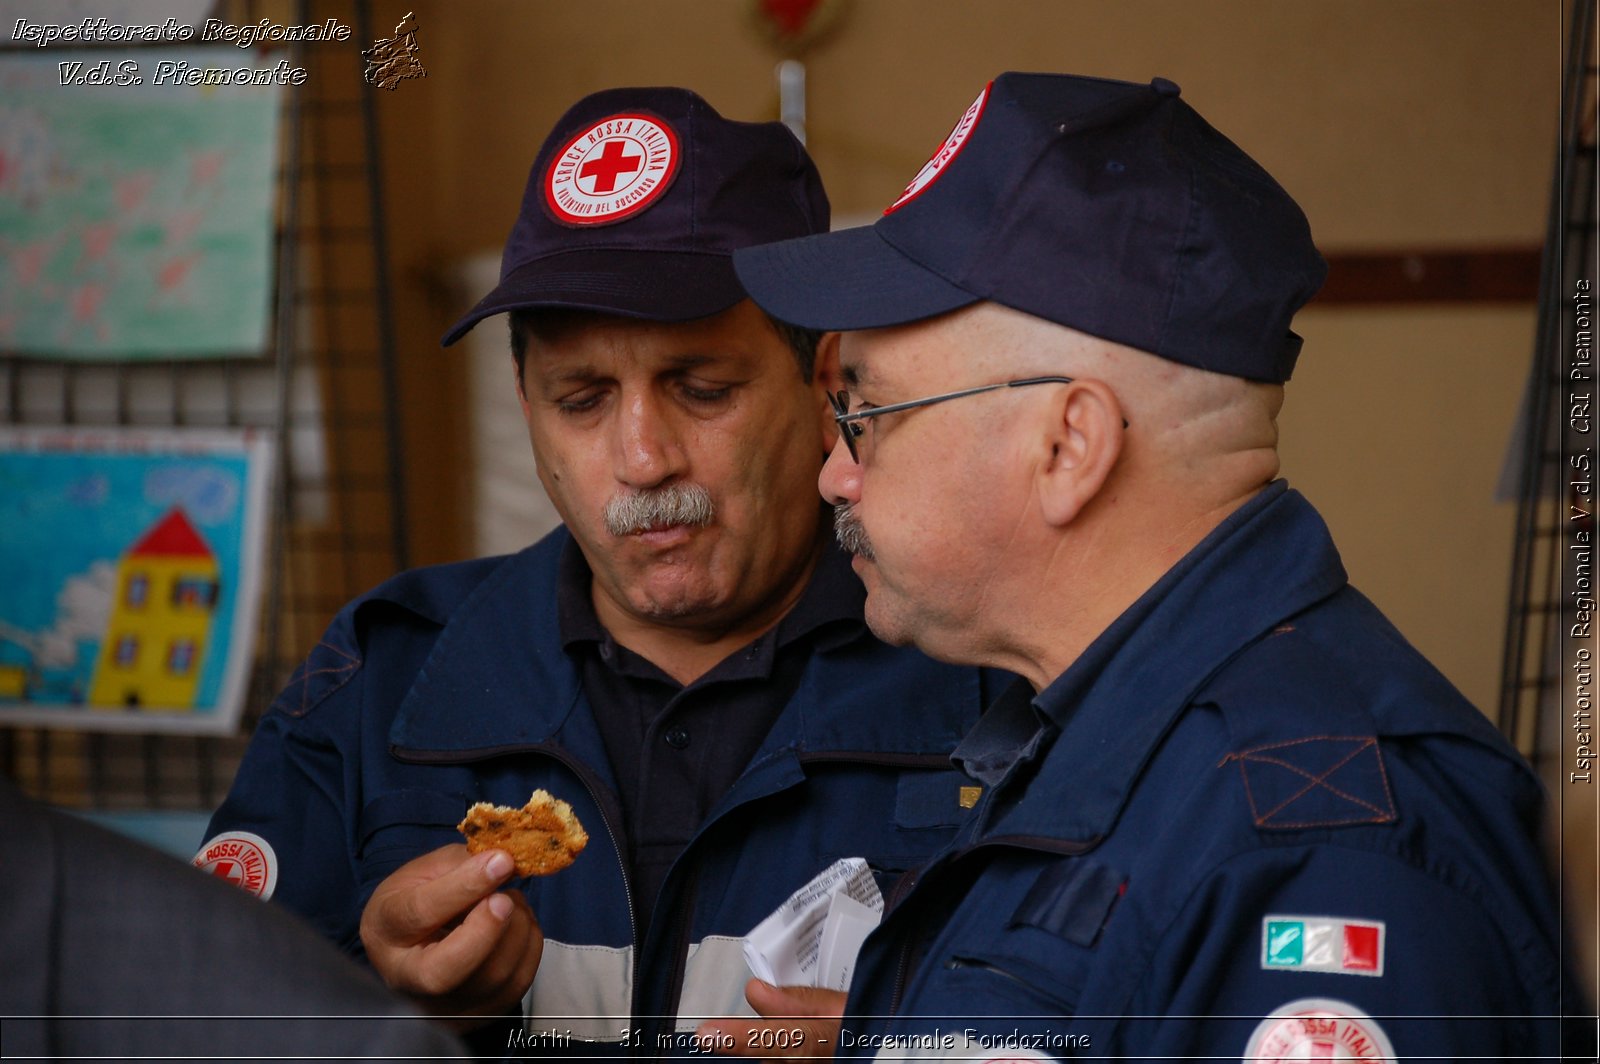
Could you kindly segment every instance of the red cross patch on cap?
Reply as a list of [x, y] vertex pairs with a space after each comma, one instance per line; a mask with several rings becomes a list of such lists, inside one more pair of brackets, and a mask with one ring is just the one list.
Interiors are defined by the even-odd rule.
[[958, 120], [946, 139], [893, 203], [883, 211], [885, 215], [892, 213], [921, 193], [958, 154], [980, 118], [993, 82], [986, 86]]
[[272, 896], [278, 877], [278, 862], [272, 847], [264, 838], [249, 832], [233, 831], [217, 835], [203, 844], [191, 863], [200, 870], [230, 883], [265, 900]]
[[576, 135], [555, 155], [544, 180], [545, 202], [555, 220], [569, 226], [609, 225], [637, 214], [655, 202], [671, 185], [678, 171], [681, 155], [678, 135], [666, 121], [640, 113], [623, 113], [605, 118]]

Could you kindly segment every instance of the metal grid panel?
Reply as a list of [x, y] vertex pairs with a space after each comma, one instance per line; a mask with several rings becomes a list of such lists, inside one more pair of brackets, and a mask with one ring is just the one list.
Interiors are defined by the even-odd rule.
[[[290, 18], [299, 25], [335, 17], [355, 29], [349, 41], [287, 45], [287, 61], [309, 71], [305, 84], [287, 88], [279, 169], [273, 340], [263, 359], [84, 364], [33, 359], [0, 352], [0, 425], [257, 427], [277, 432], [280, 468], [273, 488], [262, 616], [241, 735], [222, 737], [118, 734], [0, 727], [0, 768], [30, 793], [59, 803], [100, 808], [209, 809], [221, 801], [260, 714], [343, 601], [407, 564], [390, 307], [372, 90], [363, 80], [361, 48], [374, 39], [365, 0], [299, 2]], [[258, 21], [257, 3], [222, 4], [214, 15], [239, 24]]]
[[1575, 588], [1563, 588], [1565, 544], [1575, 527], [1570, 506], [1580, 501], [1565, 467], [1568, 456], [1584, 447], [1576, 422], [1567, 416], [1565, 382], [1567, 354], [1573, 350], [1577, 325], [1575, 279], [1596, 277], [1596, 9], [1592, 0], [1575, 0], [1568, 26], [1568, 56], [1565, 68], [1560, 153], [1556, 161], [1547, 238], [1541, 269], [1540, 313], [1524, 415], [1523, 455], [1498, 719], [1502, 731], [1531, 759], [1546, 761], [1560, 756], [1560, 694], [1563, 683], [1560, 617], [1574, 608]]

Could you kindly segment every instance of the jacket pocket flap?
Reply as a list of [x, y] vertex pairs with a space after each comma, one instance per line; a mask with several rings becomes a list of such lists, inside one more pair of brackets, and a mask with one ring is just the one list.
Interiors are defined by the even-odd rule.
[[462, 795], [416, 789], [404, 789], [383, 794], [364, 806], [358, 820], [359, 846], [365, 851], [374, 834], [387, 827], [405, 825], [454, 827], [464, 816], [471, 803]]
[[1086, 948], [1093, 946], [1126, 886], [1126, 879], [1121, 873], [1103, 864], [1090, 860], [1078, 859], [1052, 863], [1042, 871], [1013, 913], [1009, 926], [1038, 928]]

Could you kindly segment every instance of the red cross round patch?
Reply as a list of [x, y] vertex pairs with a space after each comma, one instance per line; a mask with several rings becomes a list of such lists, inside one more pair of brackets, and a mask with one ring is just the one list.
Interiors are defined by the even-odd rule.
[[191, 862], [200, 870], [230, 883], [265, 900], [270, 898], [276, 886], [278, 871], [277, 859], [272, 847], [263, 837], [247, 832], [235, 831], [221, 834], [204, 843]]
[[913, 199], [938, 177], [959, 153], [980, 118], [993, 83], [991, 83], [983, 89], [957, 122], [943, 143], [916, 175], [897, 199], [884, 211], [885, 215], [892, 213]]
[[1315, 1060], [1344, 1061], [1370, 1060], [1393, 1061], [1398, 1059], [1386, 1034], [1375, 1020], [1354, 1005], [1332, 999], [1308, 998], [1291, 1002], [1275, 1010], [1263, 1020], [1251, 1036], [1242, 1060], [1244, 1064], [1275, 1064], [1279, 1062]]
[[646, 209], [670, 187], [680, 166], [681, 152], [677, 133], [663, 120], [635, 112], [610, 116], [573, 137], [554, 158], [546, 174], [544, 185], [546, 204], [556, 221], [571, 226], [605, 225], [621, 221]]

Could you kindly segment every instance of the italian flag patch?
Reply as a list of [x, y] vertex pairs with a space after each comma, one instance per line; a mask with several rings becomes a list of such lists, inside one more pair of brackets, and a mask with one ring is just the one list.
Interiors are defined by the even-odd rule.
[[1386, 929], [1384, 922], [1301, 915], [1269, 915], [1263, 918], [1261, 968], [1372, 976], [1383, 976]]

